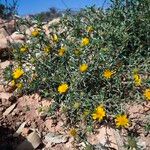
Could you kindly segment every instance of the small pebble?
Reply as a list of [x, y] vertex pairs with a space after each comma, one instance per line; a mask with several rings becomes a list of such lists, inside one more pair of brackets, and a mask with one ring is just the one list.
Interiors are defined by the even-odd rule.
[[21, 125], [21, 122], [16, 122], [16, 125], [17, 127]]
[[17, 114], [14, 112], [12, 112], [11, 115], [14, 116]]
[[0, 107], [0, 112], [1, 112], [5, 109], [3, 107]]

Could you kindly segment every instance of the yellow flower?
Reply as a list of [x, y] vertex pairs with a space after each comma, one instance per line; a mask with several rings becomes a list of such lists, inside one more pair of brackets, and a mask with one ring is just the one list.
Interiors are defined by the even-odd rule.
[[125, 114], [123, 115], [120, 114], [116, 116], [115, 122], [117, 127], [128, 127], [129, 125], [129, 120]]
[[39, 34], [39, 29], [37, 28], [35, 29], [33, 29], [35, 30], [31, 32], [31, 34], [33, 37], [37, 37]]
[[54, 33], [52, 38], [53, 42], [58, 42], [58, 36], [55, 34]]
[[80, 72], [86, 72], [88, 68], [88, 65], [86, 64], [82, 64], [82, 66], [81, 64], [79, 68]]
[[45, 46], [44, 48], [44, 52], [47, 53], [49, 53], [51, 49], [51, 47], [49, 46]]
[[83, 38], [81, 42], [81, 46], [87, 46], [88, 45], [90, 41], [89, 42], [89, 38], [85, 37], [86, 38]]
[[141, 84], [141, 76], [139, 74], [135, 74], [133, 75], [135, 86], [140, 86]]
[[115, 72], [108, 69], [107, 69], [103, 72], [103, 76], [107, 79], [111, 78], [112, 76]]
[[106, 113], [102, 105], [98, 106], [95, 110], [95, 111], [92, 115], [93, 119], [96, 120], [100, 121], [103, 120], [103, 119], [106, 115]]
[[23, 87], [23, 83], [20, 82], [16, 84], [16, 86], [19, 90], [20, 89]]
[[60, 85], [59, 84], [58, 91], [60, 94], [63, 94], [67, 92], [69, 88], [68, 84], [64, 83]]
[[147, 100], [150, 100], [150, 87], [148, 90], [147, 88], [144, 92], [144, 95]]
[[58, 55], [61, 56], [63, 56], [65, 54], [66, 48], [65, 47], [61, 47], [59, 50], [59, 51]]
[[28, 51], [28, 46], [22, 46], [20, 49], [21, 52], [25, 52]]
[[94, 30], [92, 26], [88, 26], [87, 29], [88, 34], [89, 33], [93, 32], [93, 30]]
[[12, 74], [13, 78], [16, 79], [20, 78], [24, 73], [24, 71], [20, 68], [16, 68]]
[[77, 136], [77, 130], [75, 128], [71, 128], [73, 129], [70, 129], [69, 134], [70, 136], [75, 137]]

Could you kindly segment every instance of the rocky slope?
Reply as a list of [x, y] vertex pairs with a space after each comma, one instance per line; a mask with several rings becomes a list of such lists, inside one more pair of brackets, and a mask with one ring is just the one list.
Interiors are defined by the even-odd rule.
[[[17, 21], [19, 20], [16, 19], [8, 21], [10, 20], [4, 20], [0, 18], [0, 53], [6, 50], [12, 49], [11, 48], [10, 44], [11, 45], [13, 43], [24, 43], [25, 39], [25, 36], [26, 35], [27, 35], [30, 35], [34, 28], [31, 26], [29, 29], [26, 25], [22, 25], [18, 27]], [[45, 31], [46, 35], [50, 35], [48, 34], [52, 31], [49, 30], [49, 26], [50, 26], [55, 23], [58, 23], [60, 20], [60, 18], [57, 18], [49, 22], [44, 24], [43, 27], [43, 28]], [[17, 32], [18, 28], [19, 28], [19, 30], [23, 33], [26, 33], [24, 34], [19, 33], [21, 32]]]

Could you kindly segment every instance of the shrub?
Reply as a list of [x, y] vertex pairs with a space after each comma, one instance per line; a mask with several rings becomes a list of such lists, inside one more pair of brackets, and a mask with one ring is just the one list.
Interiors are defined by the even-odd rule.
[[62, 13], [58, 11], [55, 7], [53, 7], [48, 10], [49, 11], [39, 13], [34, 15], [30, 15], [35, 18], [40, 19], [40, 21], [46, 22], [54, 19], [58, 17], [61, 17], [62, 15]]
[[[148, 77], [149, 71], [149, 59], [150, 49], [149, 51], [150, 32], [149, 28], [150, 24], [148, 16], [149, 12], [149, 4], [148, 0], [137, 0], [130, 2], [128, 6], [123, 3], [113, 3], [109, 9], [103, 10], [93, 7], [87, 8], [74, 15], [67, 14], [61, 18], [61, 22], [59, 24], [49, 27], [53, 29], [48, 38], [47, 37], [40, 22], [37, 23], [34, 31], [31, 36], [27, 37], [27, 41], [25, 45], [14, 46], [14, 51], [13, 51], [15, 63], [13, 68], [8, 68], [5, 72], [6, 78], [9, 82], [13, 82], [13, 86], [19, 83], [22, 84], [21, 88], [17, 88], [17, 91], [24, 93], [39, 92], [44, 97], [49, 97], [55, 100], [50, 109], [50, 113], [54, 114], [56, 110], [60, 109], [64, 113], [65, 113], [69, 123], [74, 125], [80, 122], [83, 122], [88, 125], [93, 124], [93, 118], [103, 118], [101, 120], [117, 114], [122, 114], [124, 111], [124, 104], [134, 101], [140, 101], [145, 98], [143, 94], [145, 89], [149, 88], [150, 81]], [[17, 79], [12, 77], [16, 68], [21, 70], [22, 74]], [[103, 113], [101, 117], [96, 116], [92, 118], [92, 114], [101, 115], [99, 114]]]
[[14, 0], [12, 4], [8, 4], [8, 3], [6, 0], [4, 4], [1, 4], [0, 2], [0, 18], [7, 19], [11, 19], [16, 12], [17, 2], [17, 0]]

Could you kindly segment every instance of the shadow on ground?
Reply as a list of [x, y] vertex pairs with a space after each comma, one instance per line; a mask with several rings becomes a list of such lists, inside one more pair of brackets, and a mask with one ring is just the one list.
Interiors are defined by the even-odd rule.
[[[23, 136], [19, 135], [18, 137], [14, 137], [13, 134], [16, 132], [12, 129], [10, 129], [6, 127], [0, 126], [0, 150], [32, 150], [34, 149], [31, 143], [26, 140], [25, 139]], [[23, 141], [27, 141], [26, 142], [27, 145], [24, 147], [20, 147], [20, 145]]]

